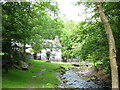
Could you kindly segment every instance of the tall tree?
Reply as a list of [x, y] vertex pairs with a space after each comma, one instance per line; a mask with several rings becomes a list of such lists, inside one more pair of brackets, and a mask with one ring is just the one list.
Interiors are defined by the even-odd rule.
[[[32, 11], [33, 11], [35, 15], [34, 14], [34, 18], [31, 19], [31, 25], [33, 26], [32, 29], [32, 33], [33, 33], [35, 34], [31, 37], [31, 41], [30, 43], [32, 46], [32, 48], [35, 54], [36, 53], [40, 53], [42, 49], [48, 48], [49, 47], [42, 44], [46, 42], [43, 41], [46, 40], [50, 39], [50, 40], [54, 39], [56, 35], [60, 34], [60, 30], [62, 26], [62, 23], [59, 17], [57, 16], [58, 8], [56, 5], [57, 4], [51, 4], [54, 2], [39, 2], [41, 3], [37, 3], [32, 6]], [[49, 41], [48, 43], [47, 41], [47, 45], [50, 45]], [[55, 16], [56, 17], [51, 16], [51, 14]]]
[[31, 33], [30, 25], [29, 24], [30, 14], [31, 10], [30, 12], [30, 3], [26, 2], [25, 3], [21, 2], [22, 3], [14, 2], [7, 2], [1, 6], [3, 7], [2, 11], [2, 15], [3, 13], [2, 18], [3, 18], [2, 23], [3, 23], [2, 26], [2, 32], [3, 30], [2, 35], [3, 35], [2, 40], [3, 47], [2, 51], [7, 55], [10, 57], [8, 58], [13, 57], [12, 59], [20, 60], [19, 59], [17, 55], [19, 54], [17, 54], [19, 50], [20, 49], [16, 43], [26, 43], [26, 42], [29, 37]]
[[119, 84], [118, 73], [118, 68], [116, 60], [116, 51], [115, 42], [112, 30], [111, 29], [109, 22], [105, 14], [104, 13], [102, 6], [102, 3], [100, 2], [95, 2], [98, 12], [100, 15], [100, 17], [101, 19], [104, 24], [104, 25], [108, 39], [109, 47], [109, 56], [110, 60], [111, 72], [112, 84], [112, 88], [119, 88]]

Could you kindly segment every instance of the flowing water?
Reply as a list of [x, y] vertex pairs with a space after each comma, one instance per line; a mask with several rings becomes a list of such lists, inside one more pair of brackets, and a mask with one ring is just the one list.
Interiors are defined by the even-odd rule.
[[64, 78], [66, 81], [65, 86], [67, 86], [75, 88], [102, 88], [102, 85], [98, 85], [93, 82], [94, 81], [89, 81], [88, 83], [87, 79], [89, 78], [85, 78], [81, 76], [80, 76], [72, 70], [70, 70], [66, 71], [66, 73], [61, 77]]
[[[84, 77], [84, 75], [79, 74], [78, 71], [80, 72], [80, 70], [81, 69], [71, 69], [67, 70], [64, 74], [59, 76], [59, 80], [63, 83], [57, 87], [62, 88], [91, 88], [91, 90], [94, 89], [94, 90], [100, 88], [107, 88], [105, 87], [104, 86], [101, 82], [99, 84], [98, 82], [100, 81], [97, 81], [97, 83], [94, 81], [97, 79], [92, 80], [91, 81], [89, 77]], [[89, 71], [86, 67], [86, 70], [85, 68], [82, 70], [81, 71], [83, 71], [83, 72], [88, 70]]]

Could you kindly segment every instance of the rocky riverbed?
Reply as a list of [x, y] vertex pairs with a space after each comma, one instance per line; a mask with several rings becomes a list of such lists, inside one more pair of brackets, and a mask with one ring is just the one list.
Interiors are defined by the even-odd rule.
[[91, 75], [90, 71], [87, 67], [86, 70], [84, 67], [83, 69], [77, 68], [73, 67], [75, 68], [71, 68], [67, 70], [66, 71], [64, 74], [60, 74], [57, 76], [60, 81], [61, 81], [61, 85], [58, 86], [58, 88], [89, 88], [91, 90], [97, 88], [95, 89], [100, 88], [105, 88], [110, 89], [109, 86], [109, 85], [103, 83], [105, 82], [103, 82], [93, 75]]

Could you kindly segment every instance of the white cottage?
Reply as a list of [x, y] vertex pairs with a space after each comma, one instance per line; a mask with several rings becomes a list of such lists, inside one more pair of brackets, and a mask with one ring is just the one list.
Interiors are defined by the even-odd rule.
[[47, 60], [47, 54], [45, 53], [50, 52], [50, 56], [49, 60], [56, 61], [61, 61], [62, 60], [62, 56], [61, 47], [62, 47], [60, 42], [57, 36], [56, 36], [54, 40], [45, 40], [46, 42], [51, 43], [52, 43], [53, 46], [52, 47], [54, 48], [44, 49], [41, 51], [41, 59], [43, 60]]
[[[41, 56], [41, 60], [47, 60], [47, 54], [45, 53], [50, 52], [50, 56], [49, 60], [54, 61], [62, 61], [62, 55], [61, 48], [62, 46], [58, 38], [58, 36], [56, 36], [54, 40], [44, 40], [45, 44], [44, 42], [43, 45], [51, 44], [52, 46], [52, 48], [46, 48], [40, 51], [42, 52], [37, 54], [37, 58], [38, 60]], [[29, 48], [25, 50], [27, 51], [25, 52], [29, 53], [34, 54], [30, 52], [30, 48]]]

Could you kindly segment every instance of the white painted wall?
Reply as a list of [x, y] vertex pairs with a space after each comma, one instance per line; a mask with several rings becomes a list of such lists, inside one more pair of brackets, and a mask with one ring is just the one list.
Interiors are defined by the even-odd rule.
[[[51, 52], [50, 60], [57, 61], [61, 61], [62, 59], [62, 54], [61, 49], [57, 48], [54, 48], [50, 49], [43, 49], [41, 53], [41, 58], [44, 60], [48, 59], [46, 57], [46, 52], [49, 51]], [[45, 41], [52, 42], [53, 43], [53, 47], [60, 46], [58, 47], [62, 47], [59, 40], [57, 36], [56, 37], [54, 40], [47, 40]]]
[[[41, 59], [43, 60], [47, 60], [46, 53], [48, 51], [52, 52], [51, 53], [50, 58], [50, 60], [57, 61], [62, 61], [62, 53], [60, 48], [55, 49], [57, 48], [54, 48], [50, 49], [44, 49], [40, 51], [42, 52], [37, 54], [38, 57], [38, 59], [41, 54]], [[60, 47], [62, 47], [59, 40], [57, 36], [56, 37], [54, 40], [44, 40], [47, 42], [51, 42], [53, 45], [53, 47], [56, 47], [56, 45]], [[26, 52], [31, 54], [32, 55], [34, 54], [31, 52], [30, 51], [31, 48], [27, 48], [29, 49], [26, 49]], [[27, 45], [27, 47], [30, 47], [30, 45]]]

